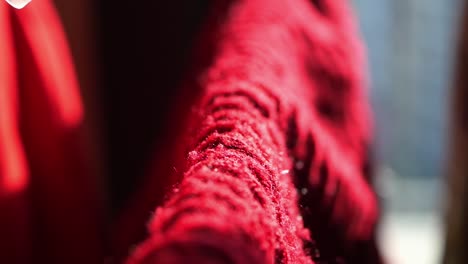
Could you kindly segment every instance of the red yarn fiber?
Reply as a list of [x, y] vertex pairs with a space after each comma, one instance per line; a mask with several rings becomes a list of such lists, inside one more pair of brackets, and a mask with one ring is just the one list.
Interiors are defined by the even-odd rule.
[[[203, 30], [192, 61], [193, 70], [188, 73], [173, 110], [167, 143], [157, 147], [151, 170], [144, 185], [127, 204], [113, 230], [110, 249], [118, 261], [126, 252], [129, 243], [134, 243], [148, 211], [159, 205], [149, 223], [147, 238], [133, 249], [126, 261], [130, 264], [163, 263], [231, 263], [235, 264], [264, 263], [381, 263], [374, 239], [378, 210], [377, 199], [370, 185], [370, 166], [368, 150], [371, 139], [371, 128], [367, 94], [365, 55], [348, 1], [324, 0], [221, 0], [216, 2]], [[21, 11], [13, 10], [3, 1], [0, 5], [0, 182], [0, 263], [102, 263], [105, 253], [102, 209], [96, 176], [92, 172], [82, 129], [84, 111], [66, 40], [50, 0], [36, 0]], [[173, 180], [173, 174], [178, 174], [178, 181], [161, 206], [156, 200], [162, 188]]]
[[[345, 1], [265, 0], [219, 1], [207, 23], [193, 62], [196, 68], [194, 77], [189, 77], [187, 88], [197, 92], [197, 100], [185, 124], [187, 147], [184, 173], [179, 185], [174, 189], [166, 202], [158, 208], [149, 225], [149, 237], [130, 254], [129, 263], [379, 263], [378, 254], [373, 253], [373, 236], [378, 213], [376, 198], [369, 184], [367, 149], [370, 141], [370, 125], [366, 89], [364, 53], [352, 15]], [[162, 177], [155, 173], [150, 177]], [[364, 243], [367, 249], [360, 250]]]

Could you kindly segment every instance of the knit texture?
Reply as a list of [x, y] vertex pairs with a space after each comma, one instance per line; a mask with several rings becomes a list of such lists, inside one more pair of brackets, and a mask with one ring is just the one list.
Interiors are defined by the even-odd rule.
[[[370, 140], [369, 110], [366, 93], [365, 58], [352, 14], [345, 1], [266, 0], [234, 1], [219, 1], [207, 22], [193, 60], [195, 70], [187, 78], [187, 89], [196, 91], [196, 101], [184, 122], [185, 136], [179, 143], [185, 143], [185, 170], [180, 182], [172, 191], [165, 203], [157, 209], [149, 225], [149, 237], [131, 253], [127, 263], [376, 263], [380, 262], [373, 240], [378, 213], [376, 198], [369, 184], [369, 161], [367, 150]], [[149, 177], [162, 177], [156, 172]]]

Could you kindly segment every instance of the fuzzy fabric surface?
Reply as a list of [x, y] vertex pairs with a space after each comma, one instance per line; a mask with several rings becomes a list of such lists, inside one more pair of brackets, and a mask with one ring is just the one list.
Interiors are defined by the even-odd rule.
[[[14, 10], [4, 1], [0, 3], [0, 162], [0, 263], [125, 263], [134, 264], [159, 263], [230, 263], [234, 264], [289, 263], [381, 263], [375, 241], [375, 233], [379, 212], [377, 198], [371, 187], [371, 163], [368, 151], [372, 133], [367, 91], [365, 54], [348, 1], [322, 0], [215, 0], [194, 48], [191, 66], [173, 104], [164, 141], [156, 146], [145, 177], [117, 216], [107, 216], [104, 204], [106, 188], [97, 184], [103, 177], [95, 174], [82, 128], [85, 110], [82, 104], [68, 45], [57, 15], [49, 0], [35, 0], [22, 10]], [[164, 202], [158, 201], [160, 193], [167, 193]], [[148, 211], [154, 212], [148, 223]]]
[[[380, 263], [373, 238], [378, 214], [377, 200], [369, 184], [369, 161], [368, 152], [371, 130], [366, 92], [365, 57], [352, 14], [345, 1], [323, 1], [239, 0], [218, 2], [207, 22], [193, 60], [194, 69], [188, 79], [186, 87], [197, 92], [193, 107], [185, 120], [184, 174], [164, 204], [158, 208], [149, 224], [149, 236], [132, 254], [127, 263]], [[159, 177], [156, 169], [152, 177]]]

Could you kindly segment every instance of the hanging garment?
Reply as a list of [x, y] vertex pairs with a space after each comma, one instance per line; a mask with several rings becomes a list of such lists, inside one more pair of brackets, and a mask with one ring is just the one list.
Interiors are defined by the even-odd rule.
[[[103, 190], [97, 187], [98, 177], [90, 164], [88, 153], [90, 149], [82, 133], [84, 113], [68, 48], [57, 17], [49, 0], [35, 0], [22, 10], [15, 10], [3, 2], [0, 6], [0, 159], [0, 263], [103, 263], [104, 259], [111, 262], [144, 263], [381, 263], [374, 239], [378, 213], [377, 199], [370, 185], [370, 164], [368, 150], [371, 139], [371, 124], [366, 92], [365, 56], [352, 13], [345, 1], [267, 0], [235, 0], [214, 2], [193, 52], [192, 66], [168, 111], [171, 115], [163, 143], [156, 146], [145, 178], [113, 221], [110, 235], [104, 222]], [[157, 197], [164, 191], [167, 197], [162, 205]], [[147, 225], [148, 231], [145, 238], [140, 236]], [[113, 119], [120, 118], [109, 112]]]
[[0, 263], [101, 263], [101, 233], [99, 223], [99, 201], [94, 183], [96, 175], [92, 175], [85, 155], [87, 150], [81, 134], [81, 127], [83, 112], [77, 83], [67, 44], [57, 17], [50, 2], [46, 0], [32, 2], [27, 8], [20, 10], [13, 9], [4, 0], [0, 4], [0, 211]]
[[[194, 69], [187, 78], [186, 89], [195, 93], [187, 97], [196, 98], [192, 104], [184, 97], [176, 106], [195, 105], [186, 116], [173, 118], [181, 120], [184, 133], [178, 140], [185, 148], [178, 157], [184, 173], [164, 204], [158, 208], [148, 226], [148, 239], [136, 248], [127, 263], [379, 263], [380, 259], [375, 247], [374, 237], [378, 210], [376, 197], [369, 184], [369, 157], [370, 131], [369, 108], [366, 94], [365, 59], [352, 14], [344, 2], [330, 1], [286, 1], [220, 1], [208, 20], [192, 62]], [[156, 185], [150, 180], [165, 175], [156, 168], [140, 197], [148, 197]], [[141, 204], [138, 200], [131, 205]]]

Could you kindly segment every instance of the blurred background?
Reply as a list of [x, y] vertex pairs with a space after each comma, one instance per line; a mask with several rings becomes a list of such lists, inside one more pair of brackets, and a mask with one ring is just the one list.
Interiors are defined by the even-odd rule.
[[387, 258], [394, 263], [440, 263], [443, 249], [443, 212], [446, 170], [447, 137], [449, 132], [449, 103], [453, 77], [453, 67], [462, 0], [354, 0], [355, 11], [359, 19], [362, 33], [368, 47], [372, 102], [375, 121], [375, 154], [378, 162], [376, 179], [379, 194], [383, 200], [384, 212], [380, 229], [380, 243]]

